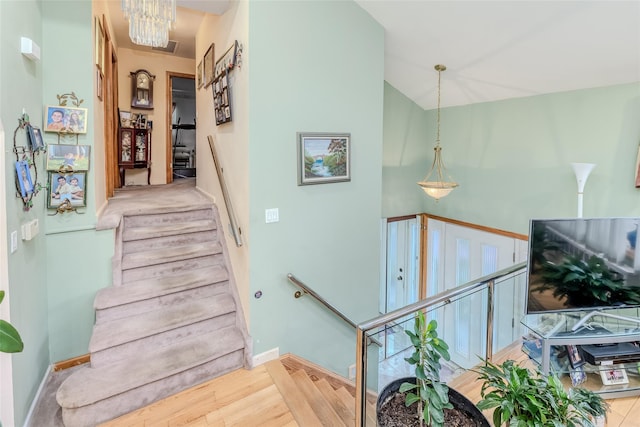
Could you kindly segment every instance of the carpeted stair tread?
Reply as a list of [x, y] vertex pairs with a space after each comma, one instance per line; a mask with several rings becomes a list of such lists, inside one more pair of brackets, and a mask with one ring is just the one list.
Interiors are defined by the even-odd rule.
[[198, 287], [221, 282], [228, 280], [229, 277], [227, 269], [222, 265], [217, 265], [198, 269], [176, 275], [144, 280], [129, 282], [124, 286], [112, 286], [99, 290], [94, 301], [94, 308], [98, 310], [105, 309], [121, 305], [162, 296]]
[[208, 298], [187, 300], [181, 303], [136, 315], [95, 324], [89, 346], [90, 352], [95, 352], [174, 329], [235, 311], [235, 304], [231, 295], [227, 293]]
[[[58, 390], [56, 398], [62, 408], [79, 408], [165, 378], [188, 370], [194, 367], [216, 359], [243, 348], [244, 344], [242, 334], [236, 327], [232, 326], [200, 336], [180, 341], [153, 353], [133, 359], [124, 360], [105, 367], [80, 369], [69, 377]], [[202, 378], [203, 382], [209, 378]]]
[[183, 222], [179, 222], [167, 224], [132, 227], [126, 228], [123, 234], [123, 241], [129, 241], [153, 238], [199, 232], [212, 230], [216, 229], [216, 223], [212, 220], [197, 220], [199, 221]]
[[124, 270], [167, 263], [170, 262], [218, 254], [222, 251], [221, 245], [217, 242], [202, 242], [183, 246], [155, 249], [147, 251], [130, 253], [123, 256], [122, 261], [122, 269]]

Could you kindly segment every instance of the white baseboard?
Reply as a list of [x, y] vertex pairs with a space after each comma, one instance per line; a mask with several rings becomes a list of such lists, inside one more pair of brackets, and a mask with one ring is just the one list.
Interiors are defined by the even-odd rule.
[[46, 383], [52, 370], [52, 365], [49, 365], [47, 369], [44, 374], [37, 391], [32, 401], [28, 412], [24, 422], [23, 427], [29, 426], [33, 414], [35, 410], [36, 405], [38, 402], [43, 390]]
[[252, 361], [252, 368], [263, 364], [271, 360], [279, 359], [279, 347], [275, 348], [267, 351], [253, 356]]

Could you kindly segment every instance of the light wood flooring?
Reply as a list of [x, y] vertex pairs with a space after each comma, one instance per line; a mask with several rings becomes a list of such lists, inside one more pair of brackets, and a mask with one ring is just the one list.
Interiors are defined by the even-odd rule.
[[[334, 375], [295, 356], [285, 355], [279, 360], [272, 361], [251, 370], [239, 370], [207, 382], [101, 425], [100, 427], [185, 426], [242, 426], [246, 427], [261, 426], [354, 426], [354, 386]], [[608, 417], [607, 427], [640, 427], [640, 397], [610, 400], [611, 410]], [[475, 403], [480, 399], [480, 385], [474, 372], [466, 372], [448, 383]], [[520, 342], [514, 344], [493, 357], [496, 363], [509, 359], [517, 360], [526, 365], [530, 363], [526, 355], [520, 351]], [[373, 399], [370, 395], [367, 412], [367, 427], [375, 425]], [[492, 420], [488, 412], [487, 419]]]

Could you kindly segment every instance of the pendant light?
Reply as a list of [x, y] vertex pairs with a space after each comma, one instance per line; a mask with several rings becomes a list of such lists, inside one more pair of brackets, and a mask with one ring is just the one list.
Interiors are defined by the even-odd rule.
[[417, 183], [427, 195], [433, 198], [437, 201], [442, 198], [448, 195], [458, 184], [452, 180], [450, 176], [446, 175], [446, 170], [442, 158], [440, 142], [440, 110], [441, 72], [446, 70], [446, 66], [439, 64], [434, 67], [438, 74], [438, 87], [437, 110], [437, 131], [436, 144], [434, 148], [435, 155], [432, 166], [423, 181]]

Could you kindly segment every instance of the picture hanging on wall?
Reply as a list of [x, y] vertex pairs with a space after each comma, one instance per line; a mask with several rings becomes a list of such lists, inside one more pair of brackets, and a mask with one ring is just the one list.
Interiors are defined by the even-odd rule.
[[303, 185], [350, 181], [350, 133], [298, 133], [298, 185]]
[[44, 149], [44, 144], [42, 134], [40, 128], [33, 126], [29, 124], [27, 127], [28, 134], [31, 151], [35, 152]]
[[215, 78], [213, 85], [214, 115], [215, 114], [216, 125], [220, 125], [231, 121], [232, 119], [230, 97], [230, 90], [227, 72], [224, 72]]
[[50, 171], [68, 170], [73, 171], [85, 171], [89, 170], [89, 162], [91, 145], [78, 145], [52, 144], [48, 146], [46, 169]]
[[205, 54], [203, 61], [203, 67], [204, 79], [203, 84], [205, 88], [209, 86], [213, 83], [214, 75], [214, 44], [212, 43]]
[[45, 131], [48, 132], [64, 133], [85, 134], [87, 133], [87, 115], [88, 109], [72, 107], [57, 105], [59, 106], [49, 106], [45, 107], [45, 118], [46, 122]]
[[23, 160], [24, 161], [16, 161], [15, 166], [20, 190], [20, 194], [23, 200], [27, 200], [30, 194], [34, 193], [34, 187], [32, 179], [28, 162]]
[[200, 61], [197, 66], [196, 79], [197, 83], [197, 87], [198, 89], [202, 88], [203, 84], [203, 63], [204, 62]]
[[49, 194], [47, 207], [54, 210], [67, 200], [74, 207], [82, 207], [86, 206], [86, 172], [63, 173], [49, 172]]

